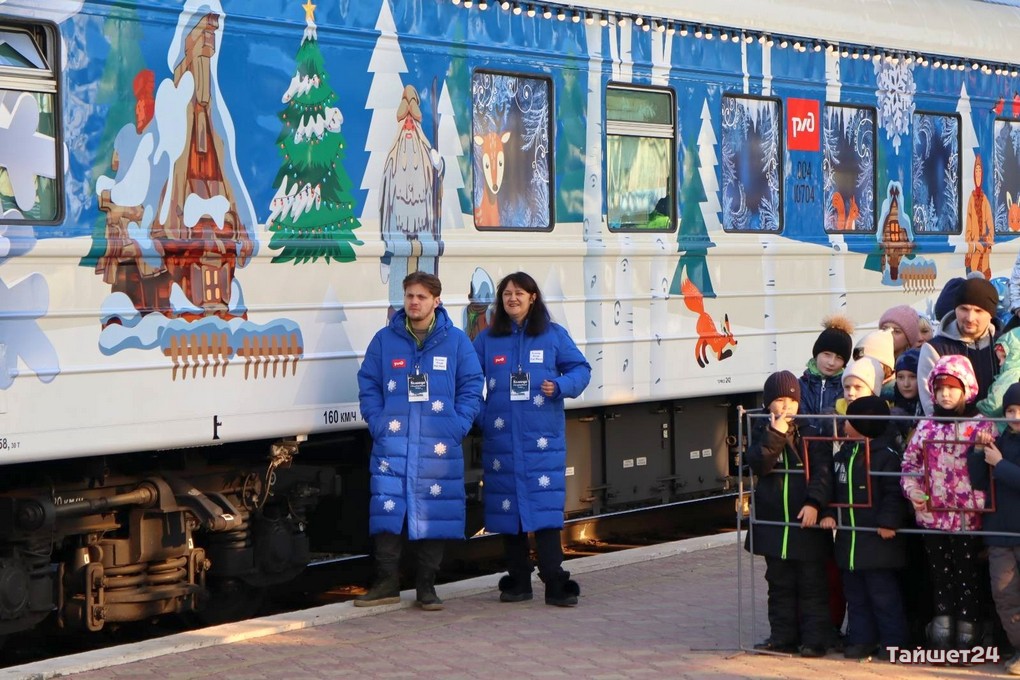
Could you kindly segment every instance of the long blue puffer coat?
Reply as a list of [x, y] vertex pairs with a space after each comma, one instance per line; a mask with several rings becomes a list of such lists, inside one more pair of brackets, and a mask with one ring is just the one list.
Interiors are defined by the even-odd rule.
[[[483, 381], [478, 359], [467, 336], [452, 324], [444, 308], [438, 307], [435, 326], [420, 348], [405, 326], [406, 315], [402, 310], [396, 313], [388, 326], [378, 331], [370, 343], [358, 375], [360, 408], [374, 441], [371, 460], [370, 534], [401, 533], [406, 514], [409, 539], [464, 539], [465, 513], [465, 493], [462, 443], [481, 406]], [[428, 376], [428, 402], [408, 401], [408, 377], [417, 367]]]
[[[486, 376], [487, 396], [479, 418], [483, 431], [484, 500], [486, 529], [491, 532], [510, 534], [562, 527], [565, 495], [566, 438], [565, 433], [564, 398], [579, 396], [590, 380], [591, 368], [564, 328], [550, 321], [547, 330], [538, 336], [528, 336], [514, 323], [511, 335], [495, 337], [486, 329], [473, 341]], [[511, 401], [511, 374], [519, 370], [528, 373], [530, 378], [529, 398], [525, 401]], [[541, 383], [548, 378], [557, 384], [557, 392], [547, 399], [541, 391]]]

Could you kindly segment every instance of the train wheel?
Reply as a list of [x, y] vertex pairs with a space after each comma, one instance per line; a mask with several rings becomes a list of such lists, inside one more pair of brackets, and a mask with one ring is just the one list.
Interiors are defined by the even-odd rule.
[[196, 614], [204, 625], [214, 625], [251, 618], [258, 614], [266, 598], [266, 588], [253, 586], [239, 579], [230, 578], [208, 584], [210, 595], [204, 607]]

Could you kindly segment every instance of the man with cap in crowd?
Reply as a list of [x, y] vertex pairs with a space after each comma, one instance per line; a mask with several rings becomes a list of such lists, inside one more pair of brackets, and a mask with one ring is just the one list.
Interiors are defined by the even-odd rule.
[[[765, 557], [770, 637], [755, 647], [763, 650], [791, 653], [797, 652], [806, 657], [823, 657], [834, 641], [828, 608], [828, 586], [825, 565], [831, 555], [832, 533], [816, 528], [819, 513], [829, 501], [832, 481], [832, 448], [829, 442], [816, 441], [809, 449], [807, 465], [803, 459], [802, 441], [795, 423], [801, 397], [798, 379], [790, 371], [779, 371], [769, 376], [763, 388], [767, 417], [756, 422], [747, 455], [748, 465], [756, 476], [753, 520], [744, 548]], [[762, 525], [759, 520], [774, 522]]]
[[983, 278], [966, 278], [957, 288], [954, 312], [945, 316], [941, 321], [934, 337], [922, 346], [919, 357], [917, 375], [921, 405], [925, 414], [930, 416], [933, 412], [933, 400], [928, 383], [928, 377], [937, 360], [944, 355], [963, 355], [969, 359], [974, 370], [978, 385], [977, 399], [984, 399], [999, 369], [999, 362], [994, 351], [995, 328], [992, 323], [999, 301], [995, 287]]

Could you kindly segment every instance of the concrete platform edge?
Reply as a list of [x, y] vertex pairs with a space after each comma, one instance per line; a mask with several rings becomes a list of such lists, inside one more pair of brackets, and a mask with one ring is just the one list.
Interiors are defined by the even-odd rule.
[[[0, 670], [0, 680], [44, 680], [124, 664], [195, 649], [238, 642], [306, 628], [330, 624], [414, 606], [414, 590], [405, 590], [399, 604], [368, 608], [355, 608], [351, 602], [337, 603], [300, 611], [280, 614], [207, 628], [145, 641], [46, 660]], [[734, 531], [720, 534], [643, 547], [571, 560], [567, 565], [572, 575], [576, 575], [726, 546], [735, 548], [739, 539]], [[496, 590], [501, 574], [493, 574], [438, 586], [437, 593], [446, 601]]]

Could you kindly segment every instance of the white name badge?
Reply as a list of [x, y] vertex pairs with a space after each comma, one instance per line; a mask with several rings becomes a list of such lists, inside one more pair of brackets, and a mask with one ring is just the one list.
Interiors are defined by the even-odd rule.
[[529, 356], [529, 363], [543, 363], [544, 359], [544, 350], [531, 350]]
[[433, 370], [439, 370], [443, 371], [447, 370], [447, 357], [443, 356], [435, 356], [433, 359]]
[[510, 388], [511, 386], [510, 397], [510, 401], [526, 401], [530, 400], [530, 374], [523, 372], [515, 372], [511, 374]]
[[424, 402], [429, 401], [428, 380], [427, 374], [414, 373], [407, 376], [408, 384], [408, 402]]

